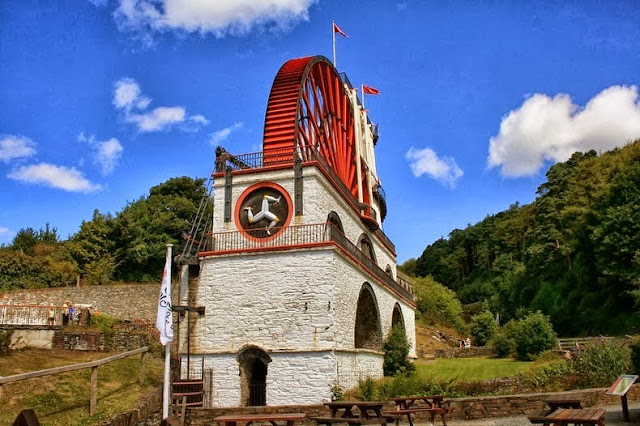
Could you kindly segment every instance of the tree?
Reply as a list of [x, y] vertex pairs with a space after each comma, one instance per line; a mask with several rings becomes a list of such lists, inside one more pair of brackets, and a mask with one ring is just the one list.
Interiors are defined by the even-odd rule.
[[515, 349], [518, 359], [528, 361], [533, 360], [535, 356], [547, 350], [553, 349], [557, 343], [557, 339], [549, 318], [538, 311], [537, 313], [530, 314], [515, 322], [515, 325], [511, 328], [515, 345]]
[[385, 377], [386, 376], [393, 376], [399, 373], [415, 371], [415, 367], [408, 357], [410, 346], [403, 328], [399, 326], [396, 326], [391, 329], [387, 338], [383, 345], [383, 349], [385, 352], [383, 367]]
[[440, 324], [454, 328], [462, 332], [465, 327], [462, 317], [462, 306], [454, 291], [447, 288], [437, 282], [430, 276], [423, 278], [418, 278], [414, 280], [414, 291], [417, 301], [417, 306], [419, 318], [427, 324]]
[[498, 330], [498, 326], [492, 313], [488, 311], [484, 311], [479, 314], [472, 316], [469, 328], [473, 344], [476, 346], [485, 346], [492, 338]]

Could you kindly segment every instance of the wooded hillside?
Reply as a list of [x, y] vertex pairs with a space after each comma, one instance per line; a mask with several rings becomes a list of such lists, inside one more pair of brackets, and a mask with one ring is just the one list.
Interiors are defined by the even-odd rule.
[[434, 279], [455, 291], [463, 304], [481, 303], [504, 321], [521, 316], [524, 312], [539, 310], [550, 316], [559, 335], [598, 334], [621, 334], [639, 331], [640, 321], [640, 140], [619, 149], [599, 155], [594, 151], [573, 154], [568, 161], [551, 166], [547, 174], [547, 181], [539, 187], [535, 201], [528, 205], [514, 204], [507, 210], [488, 217], [474, 225], [452, 231], [447, 239], [439, 239], [427, 247], [419, 258], [406, 263], [409, 272], [421, 277], [431, 275]]

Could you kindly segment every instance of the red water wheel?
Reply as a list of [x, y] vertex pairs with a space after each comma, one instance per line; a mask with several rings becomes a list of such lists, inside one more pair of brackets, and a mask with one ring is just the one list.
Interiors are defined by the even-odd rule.
[[357, 185], [354, 122], [353, 111], [346, 91], [338, 73], [328, 59], [322, 56], [314, 56], [289, 60], [280, 69], [274, 80], [270, 94], [266, 111], [263, 146], [264, 162], [268, 164], [271, 158], [278, 158], [277, 152], [290, 152], [293, 146], [304, 161], [314, 160], [312, 153], [318, 152], [335, 172], [355, 197], [357, 197]]

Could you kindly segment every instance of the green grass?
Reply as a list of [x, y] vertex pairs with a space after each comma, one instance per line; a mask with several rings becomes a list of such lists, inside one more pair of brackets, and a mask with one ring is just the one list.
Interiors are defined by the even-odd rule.
[[517, 361], [508, 358], [504, 359], [483, 357], [479, 358], [445, 359], [437, 359], [431, 362], [426, 362], [418, 361], [415, 365], [418, 373], [437, 379], [463, 381], [468, 382], [486, 380], [494, 378], [513, 376], [520, 372], [525, 371], [532, 367], [534, 363], [530, 362]]
[[[137, 355], [98, 367], [98, 413], [94, 416], [89, 416], [90, 382], [90, 369], [32, 379], [5, 385], [0, 403], [0, 424], [11, 424], [20, 411], [25, 408], [34, 408], [42, 426], [59, 426], [94, 425], [135, 407], [140, 399], [162, 385], [163, 360], [152, 356], [147, 356], [145, 371], [145, 382], [142, 387], [137, 383], [141, 356]], [[58, 366], [85, 362], [90, 359], [98, 359], [108, 357], [110, 353], [74, 353], [70, 351], [58, 351], [27, 350], [15, 352], [9, 357], [0, 358], [0, 375], [8, 375]]]

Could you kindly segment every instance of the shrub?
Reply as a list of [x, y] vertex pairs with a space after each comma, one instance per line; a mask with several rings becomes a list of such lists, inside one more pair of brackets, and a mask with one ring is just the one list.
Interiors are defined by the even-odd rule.
[[393, 376], [401, 372], [409, 372], [415, 370], [414, 366], [408, 358], [409, 350], [410, 346], [406, 336], [404, 328], [397, 326], [392, 328], [383, 346], [385, 352], [383, 368], [385, 376]]
[[556, 336], [549, 318], [538, 311], [538, 312], [528, 315], [516, 322], [513, 327], [513, 334], [515, 345], [515, 351], [518, 359], [530, 361], [537, 355], [546, 350], [552, 349], [556, 346], [557, 340]]
[[520, 373], [516, 376], [516, 379], [524, 390], [530, 392], [547, 392], [567, 390], [575, 386], [575, 376], [573, 367], [573, 363], [561, 359], [535, 367], [528, 371]]
[[376, 393], [376, 381], [370, 377], [366, 377], [366, 378], [358, 380], [358, 387], [355, 395], [357, 399], [364, 401], [370, 401], [375, 400]]
[[107, 314], [95, 313], [90, 316], [90, 324], [95, 327], [99, 329], [102, 333], [113, 333], [113, 327], [119, 320]]
[[626, 347], [622, 347], [612, 342], [604, 341], [595, 341], [588, 344], [584, 350], [573, 358], [573, 364], [581, 386], [588, 387], [610, 386], [619, 375], [627, 373], [631, 364], [631, 349]]
[[515, 350], [515, 343], [513, 339], [507, 336], [507, 333], [501, 330], [493, 336], [489, 343], [489, 345], [495, 355], [499, 358], [506, 358], [510, 356]]
[[488, 311], [484, 311], [479, 314], [472, 316], [470, 324], [470, 332], [474, 346], [485, 346], [498, 330], [498, 326], [495, 321], [492, 313]]

